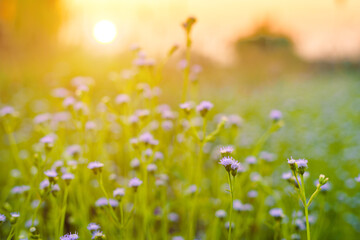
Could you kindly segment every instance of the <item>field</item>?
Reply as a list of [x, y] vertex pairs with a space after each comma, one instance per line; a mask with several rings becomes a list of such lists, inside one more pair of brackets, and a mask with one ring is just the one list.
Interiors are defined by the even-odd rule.
[[205, 63], [203, 68], [193, 63], [191, 44], [191, 32], [194, 19], [189, 18], [183, 27], [187, 41], [181, 46], [185, 60], [171, 60], [179, 50], [174, 46], [163, 59], [155, 61], [145, 54], [146, 50], [133, 47], [127, 63], [111, 72], [96, 72], [96, 66], [88, 66], [89, 77], [72, 75], [60, 80], [37, 81], [31, 77], [38, 75], [27, 68], [22, 75], [29, 79], [14, 83], [5, 73], [1, 74], [0, 147], [0, 239], [174, 239], [357, 239], [360, 233], [360, 144], [360, 76], [357, 71], [346, 69], [316, 72], [306, 77], [295, 75], [253, 88], [250, 79], [244, 79], [239, 71]]

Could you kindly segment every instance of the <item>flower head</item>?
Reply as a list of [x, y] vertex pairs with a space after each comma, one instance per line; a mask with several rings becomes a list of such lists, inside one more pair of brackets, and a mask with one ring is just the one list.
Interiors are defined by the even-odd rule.
[[299, 174], [304, 174], [305, 170], [308, 166], [307, 167], [308, 160], [304, 159], [300, 159], [296, 160], [296, 162]]
[[79, 239], [79, 237], [77, 233], [71, 234], [73, 233], [69, 233], [65, 235], [61, 237], [60, 236], [60, 240], [75, 240]]
[[123, 188], [116, 188], [113, 192], [113, 197], [117, 199], [119, 201], [121, 201], [122, 198], [125, 194], [125, 189]]
[[281, 208], [274, 208], [270, 210], [269, 213], [272, 216], [277, 220], [281, 220], [284, 216], [283, 211]]
[[102, 240], [106, 239], [106, 236], [102, 233], [104, 232], [99, 231], [95, 231], [92, 235], [92, 238], [90, 239], [97, 240]]
[[220, 219], [224, 219], [226, 216], [227, 215], [225, 210], [219, 209], [221, 210], [217, 210], [215, 213], [215, 216]]
[[129, 187], [130, 187], [134, 188], [135, 192], [137, 189], [143, 182], [139, 179], [135, 177], [136, 178], [132, 178], [129, 182]]
[[235, 149], [231, 146], [225, 146], [220, 148], [220, 153], [222, 157], [230, 157], [234, 150]]
[[276, 110], [272, 110], [270, 113], [270, 118], [275, 121], [277, 121], [281, 119], [282, 117], [282, 112], [278, 110], [274, 109]]
[[95, 162], [91, 162], [88, 164], [88, 168], [92, 170], [94, 173], [95, 174], [99, 173], [101, 172], [104, 165], [105, 164], [96, 161]]
[[6, 216], [2, 214], [0, 214], [0, 224], [6, 221]]
[[211, 102], [207, 101], [203, 101], [198, 105], [197, 105], [196, 109], [200, 114], [204, 118], [207, 113], [209, 111], [213, 108], [213, 104]]
[[89, 223], [87, 227], [88, 230], [92, 232], [93, 231], [99, 230], [100, 228], [100, 226], [98, 224], [94, 223]]
[[236, 161], [231, 157], [225, 157], [221, 159], [219, 163], [220, 164], [224, 166], [226, 170], [226, 171], [230, 172], [232, 164]]

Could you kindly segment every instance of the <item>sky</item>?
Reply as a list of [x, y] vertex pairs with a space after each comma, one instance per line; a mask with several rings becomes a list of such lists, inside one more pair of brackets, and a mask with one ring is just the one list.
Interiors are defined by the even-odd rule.
[[[194, 49], [207, 56], [225, 62], [230, 62], [233, 57], [233, 44], [240, 37], [251, 33], [255, 27], [265, 21], [271, 21], [274, 30], [286, 33], [292, 37], [295, 43], [298, 54], [307, 59], [332, 58], [352, 58], [360, 55], [360, 0], [187, 0], [65, 0], [69, 18], [61, 29], [60, 38], [66, 44], [80, 44], [93, 52], [112, 53], [125, 50], [133, 43], [139, 44], [151, 54], [157, 55], [164, 54], [175, 43], [182, 44], [184, 40], [184, 35], [180, 25], [188, 16], [195, 16], [198, 20], [193, 33]], [[94, 39], [92, 32], [95, 24], [104, 19], [112, 21], [116, 26], [118, 33], [114, 42], [107, 45], [101, 45]]]

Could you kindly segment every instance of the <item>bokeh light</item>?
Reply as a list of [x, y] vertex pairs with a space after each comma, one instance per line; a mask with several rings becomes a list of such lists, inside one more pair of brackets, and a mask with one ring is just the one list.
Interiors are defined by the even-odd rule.
[[114, 23], [108, 20], [101, 20], [94, 25], [93, 31], [93, 35], [95, 39], [99, 42], [103, 44], [107, 44], [113, 42], [116, 37], [117, 33], [117, 31], [116, 27]]

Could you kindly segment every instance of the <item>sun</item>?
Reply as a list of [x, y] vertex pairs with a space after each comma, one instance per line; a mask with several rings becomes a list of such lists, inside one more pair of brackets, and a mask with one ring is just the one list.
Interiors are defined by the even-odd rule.
[[96, 40], [101, 43], [105, 44], [113, 42], [116, 37], [117, 33], [117, 31], [116, 27], [114, 23], [108, 20], [101, 20], [94, 25], [93, 31], [93, 35]]

